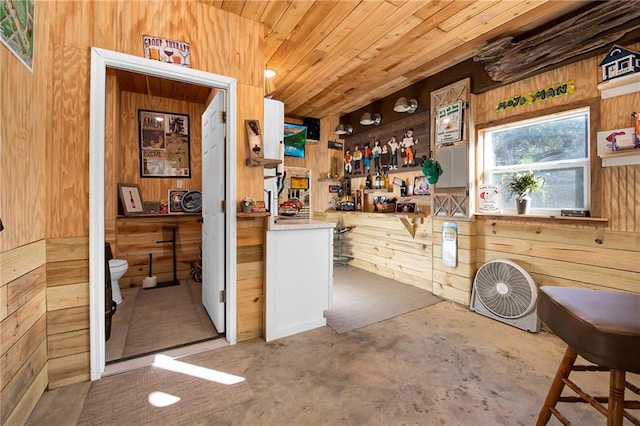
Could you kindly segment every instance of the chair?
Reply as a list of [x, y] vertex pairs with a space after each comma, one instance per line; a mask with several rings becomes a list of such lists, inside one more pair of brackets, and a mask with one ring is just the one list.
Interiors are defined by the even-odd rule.
[[[538, 299], [537, 312], [541, 320], [559, 337], [568, 345], [539, 415], [536, 426], [546, 425], [552, 414], [565, 425], [571, 424], [556, 408], [557, 402], [587, 402], [606, 417], [608, 426], [621, 426], [624, 416], [636, 425], [640, 425], [640, 421], [626, 410], [629, 409], [640, 409], [640, 401], [625, 401], [625, 387], [639, 395], [640, 389], [626, 380], [626, 372], [640, 373], [640, 295], [631, 293], [562, 287], [543, 286], [538, 289]], [[569, 379], [571, 371], [610, 371], [610, 388], [608, 397], [590, 396]], [[560, 396], [565, 385], [580, 396]], [[578, 355], [595, 365], [574, 365]]]

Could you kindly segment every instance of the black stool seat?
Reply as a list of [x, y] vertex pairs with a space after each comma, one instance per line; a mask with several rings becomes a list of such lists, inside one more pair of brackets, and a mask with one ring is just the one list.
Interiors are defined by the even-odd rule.
[[[640, 295], [631, 293], [562, 287], [545, 286], [538, 289], [537, 313], [541, 320], [559, 337], [567, 344], [566, 351], [554, 378], [538, 418], [536, 426], [546, 425], [552, 414], [564, 425], [572, 424], [555, 406], [560, 402], [581, 402], [589, 404], [606, 417], [608, 426], [621, 426], [625, 417], [640, 426], [640, 420], [630, 413], [628, 409], [640, 409], [640, 400], [625, 400], [625, 388], [640, 395], [640, 388], [626, 381], [626, 372], [640, 373]], [[608, 396], [591, 396], [568, 377], [572, 371], [587, 372], [608, 371], [610, 375]], [[575, 364], [578, 354], [594, 365], [581, 366]], [[578, 396], [561, 396], [565, 386], [575, 392]]]
[[584, 358], [593, 363], [608, 368], [640, 373], [640, 295], [615, 291], [604, 291], [576, 288], [543, 286], [539, 290], [537, 311], [540, 318], [552, 331]]

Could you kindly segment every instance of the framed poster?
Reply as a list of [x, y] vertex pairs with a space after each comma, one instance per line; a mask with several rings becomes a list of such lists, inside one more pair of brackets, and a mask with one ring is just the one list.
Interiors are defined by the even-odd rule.
[[118, 193], [120, 204], [122, 214], [126, 216], [136, 214], [144, 213], [144, 206], [138, 185], [133, 184], [118, 183]]
[[284, 128], [284, 155], [295, 157], [304, 158], [305, 154], [305, 146], [307, 134], [307, 126], [285, 123]]
[[138, 110], [139, 126], [140, 176], [145, 177], [191, 177], [190, 160], [190, 146], [189, 115], [183, 114], [144, 110]]
[[413, 195], [430, 195], [430, 185], [427, 176], [417, 176], [414, 178]]
[[436, 143], [452, 143], [462, 141], [462, 122], [463, 104], [462, 100], [439, 107], [437, 110], [436, 125]]
[[498, 185], [480, 184], [482, 185], [478, 185], [478, 212], [483, 213], [500, 213], [500, 189]]

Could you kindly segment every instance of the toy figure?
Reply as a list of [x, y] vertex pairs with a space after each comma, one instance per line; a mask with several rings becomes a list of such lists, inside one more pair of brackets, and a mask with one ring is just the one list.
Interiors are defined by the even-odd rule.
[[375, 172], [378, 173], [381, 171], [381, 167], [380, 158], [382, 150], [379, 139], [374, 142], [374, 147], [372, 148], [372, 152], [374, 163]]
[[396, 136], [392, 136], [390, 140], [388, 141], [387, 145], [389, 146], [390, 156], [390, 160], [388, 169], [391, 170], [397, 170], [397, 163], [398, 165], [397, 156], [397, 152], [400, 145]]
[[353, 157], [354, 162], [355, 166], [354, 169], [354, 173], [357, 174], [361, 173], [362, 151], [360, 151], [360, 149], [358, 145], [356, 145], [354, 150]]
[[386, 144], [382, 146], [381, 150], [380, 159], [381, 167], [382, 171], [385, 171], [389, 169], [390, 154]]
[[404, 163], [402, 167], [415, 166], [415, 152], [413, 146], [418, 143], [418, 139], [413, 137], [414, 131], [412, 128], [406, 131], [401, 145], [404, 151]]
[[344, 165], [345, 173], [347, 174], [351, 174], [352, 172], [352, 156], [350, 150], [346, 150], [344, 158]]
[[372, 151], [367, 142], [364, 146], [363, 153], [363, 161], [365, 172], [368, 174], [370, 170], [371, 160]]

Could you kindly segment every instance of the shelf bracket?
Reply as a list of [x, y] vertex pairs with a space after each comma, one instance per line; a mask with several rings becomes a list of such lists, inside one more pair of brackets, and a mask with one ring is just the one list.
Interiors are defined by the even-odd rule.
[[416, 227], [415, 223], [410, 222], [408, 218], [399, 218], [401, 222], [404, 226], [407, 231], [411, 236], [413, 238], [415, 238], [415, 233]]

